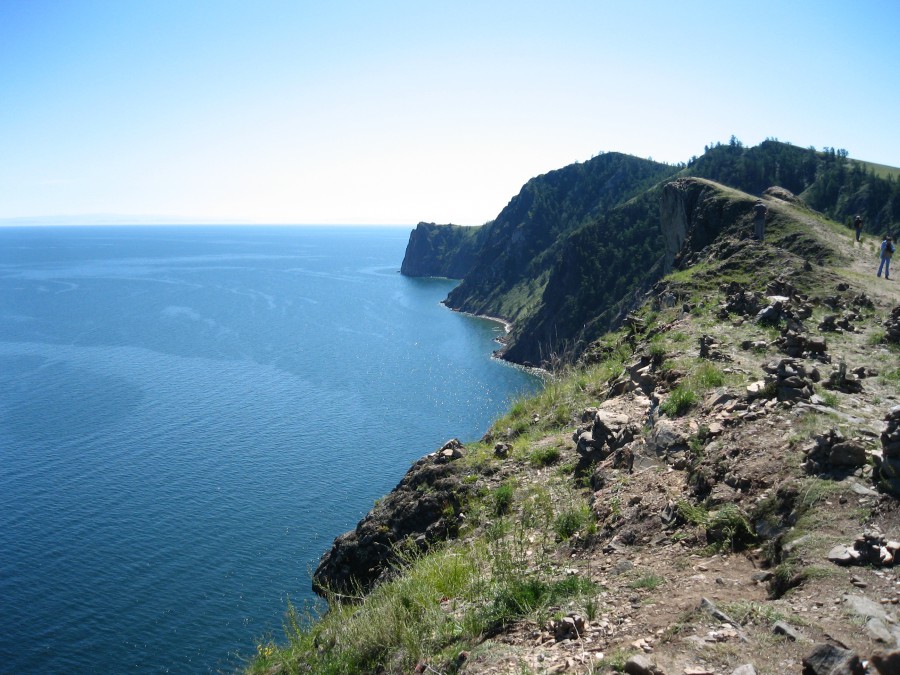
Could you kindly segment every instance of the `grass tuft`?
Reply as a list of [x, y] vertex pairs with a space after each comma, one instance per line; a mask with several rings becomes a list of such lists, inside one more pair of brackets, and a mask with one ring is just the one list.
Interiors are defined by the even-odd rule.
[[679, 385], [672, 391], [667, 399], [660, 404], [660, 410], [669, 417], [679, 417], [686, 413], [697, 403], [698, 397], [695, 391], [689, 387], [684, 385]]

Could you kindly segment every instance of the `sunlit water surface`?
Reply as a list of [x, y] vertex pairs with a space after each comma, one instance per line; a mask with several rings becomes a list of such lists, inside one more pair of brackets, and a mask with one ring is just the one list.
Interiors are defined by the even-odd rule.
[[405, 278], [398, 273], [408, 236], [404, 228], [127, 228], [0, 228], [0, 668], [6, 672], [231, 672], [254, 650], [255, 638], [279, 637], [287, 597], [298, 603], [310, 598], [309, 571], [336, 535], [352, 527], [379, 496], [392, 489], [412, 461], [450, 438], [477, 439], [517, 395], [536, 390], [540, 383], [528, 374], [489, 358], [501, 326], [454, 313], [439, 304], [454, 282]]

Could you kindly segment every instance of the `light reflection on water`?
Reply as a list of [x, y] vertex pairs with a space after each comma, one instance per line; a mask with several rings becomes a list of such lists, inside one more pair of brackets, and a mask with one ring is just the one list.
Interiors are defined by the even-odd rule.
[[0, 231], [0, 594], [0, 662], [12, 672], [205, 672], [236, 667], [235, 653], [251, 654], [256, 637], [279, 634], [286, 596], [298, 603], [310, 596], [308, 571], [336, 535], [353, 526], [378, 497], [393, 487], [411, 462], [451, 437], [477, 439], [512, 398], [539, 385], [531, 375], [489, 359], [497, 324], [452, 313], [439, 305], [453, 282], [405, 278], [397, 273], [409, 232], [386, 228], [12, 228]]

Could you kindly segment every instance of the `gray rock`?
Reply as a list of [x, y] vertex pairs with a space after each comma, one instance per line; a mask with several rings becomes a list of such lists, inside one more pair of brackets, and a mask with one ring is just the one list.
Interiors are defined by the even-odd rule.
[[680, 450], [685, 449], [687, 445], [687, 438], [683, 432], [673, 423], [665, 420], [661, 420], [655, 425], [653, 430], [647, 440], [647, 448], [659, 454], [666, 454]]
[[756, 323], [776, 323], [781, 317], [782, 306], [780, 302], [777, 302], [762, 309], [756, 314], [755, 319]]
[[866, 465], [866, 455], [865, 448], [859, 443], [851, 441], [840, 443], [836, 443], [832, 445], [828, 460], [832, 466], [856, 467]]
[[757, 672], [755, 668], [752, 664], [746, 664], [740, 666], [733, 671], [731, 675], [757, 675]]
[[722, 406], [736, 399], [735, 398], [734, 394], [722, 389], [718, 389], [707, 396], [704, 403], [705, 407], [710, 409], [718, 406]]
[[885, 622], [878, 618], [870, 618], [866, 624], [866, 631], [875, 640], [891, 646], [897, 646], [896, 636], [889, 629]]
[[742, 630], [740, 624], [719, 609], [712, 601], [702, 596], [699, 608], [720, 622], [729, 624], [736, 629], [739, 638], [742, 642], [749, 643], [748, 639]]
[[634, 566], [632, 562], [627, 560], [625, 560], [616, 564], [612, 569], [612, 574], [619, 575], [632, 570]]
[[761, 396], [765, 388], [765, 381], [757, 381], [752, 383], [746, 387], [746, 392], [747, 398], [751, 400], [760, 396]]
[[841, 565], [848, 565], [853, 563], [854, 559], [845, 545], [837, 545], [828, 553], [828, 560], [833, 563]]
[[624, 665], [624, 672], [630, 675], [665, 675], [663, 670], [659, 668], [645, 656], [641, 655], [636, 655], [629, 658]]
[[844, 600], [848, 609], [860, 616], [866, 619], [873, 618], [877, 618], [883, 621], [889, 620], [887, 614], [881, 605], [865, 597], [856, 595], [845, 595]]
[[871, 496], [876, 497], [880, 494], [878, 492], [859, 483], [855, 482], [851, 482], [850, 487], [853, 492], [858, 495], [865, 496]]
[[793, 627], [786, 623], [778, 620], [774, 625], [772, 630], [773, 634], [783, 636], [789, 640], [795, 642], [803, 638]]
[[844, 649], [828, 644], [817, 644], [813, 649], [802, 661], [804, 667], [803, 675], [865, 675], [865, 670], [858, 656], [851, 650]]

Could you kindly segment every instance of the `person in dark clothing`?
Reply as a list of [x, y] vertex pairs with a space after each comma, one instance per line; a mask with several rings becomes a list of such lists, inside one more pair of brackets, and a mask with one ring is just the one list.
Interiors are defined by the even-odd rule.
[[857, 215], [854, 220], [854, 225], [856, 237], [856, 241], [860, 243], [863, 223], [861, 216]]

